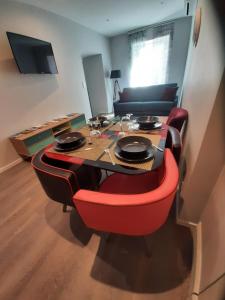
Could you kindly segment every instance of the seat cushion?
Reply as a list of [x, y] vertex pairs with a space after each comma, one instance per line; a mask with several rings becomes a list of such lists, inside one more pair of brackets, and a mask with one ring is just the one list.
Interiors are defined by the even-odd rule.
[[151, 102], [122, 102], [124, 103], [118, 102], [114, 103], [114, 110], [116, 115], [125, 115], [128, 113], [132, 113], [135, 115], [169, 115], [170, 112], [173, 107], [176, 106], [177, 102], [175, 101], [153, 101]]
[[162, 95], [162, 96], [161, 100], [164, 101], [171, 101], [171, 99], [175, 99], [176, 98], [176, 94], [178, 89], [178, 87], [166, 87]]
[[156, 171], [154, 171], [139, 175], [130, 175], [118, 174], [114, 174], [110, 176], [106, 179], [104, 181], [101, 185], [99, 191], [104, 193], [115, 194], [139, 194], [148, 192], [155, 189], [156, 188], [160, 185], [161, 180], [160, 175], [160, 171], [154, 170]]
[[129, 100], [129, 93], [125, 91], [121, 92], [119, 92], [120, 102], [128, 102]]

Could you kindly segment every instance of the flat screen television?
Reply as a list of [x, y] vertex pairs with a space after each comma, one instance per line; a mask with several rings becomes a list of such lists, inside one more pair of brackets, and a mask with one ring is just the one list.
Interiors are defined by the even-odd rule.
[[18, 67], [19, 71], [24, 74], [57, 74], [58, 72], [53, 52], [52, 48], [51, 43], [30, 37], [10, 32], [6, 32], [7, 36], [16, 62]]

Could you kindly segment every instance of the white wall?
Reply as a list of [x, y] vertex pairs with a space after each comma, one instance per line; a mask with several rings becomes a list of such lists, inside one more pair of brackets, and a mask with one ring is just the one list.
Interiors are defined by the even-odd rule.
[[[102, 53], [103, 59], [106, 74], [111, 70], [111, 64], [109, 44], [109, 40], [97, 33], [64, 18], [29, 5], [14, 3], [10, 1], [0, 1], [0, 108], [0, 168], [16, 160], [18, 157], [16, 153], [8, 140], [9, 136], [23, 129], [61, 115], [71, 112], [85, 113], [88, 118], [90, 115], [90, 108], [82, 63], [82, 57]], [[24, 75], [19, 73], [12, 54], [6, 35], [6, 31], [10, 31], [34, 37], [51, 42], [53, 49], [59, 73], [58, 75]], [[106, 83], [109, 88], [110, 80], [106, 78]], [[112, 105], [109, 97], [108, 102], [109, 108]]]
[[[187, 17], [174, 20], [174, 39], [172, 53], [171, 53], [169, 69], [170, 70], [169, 75], [168, 82], [172, 83], [176, 82], [180, 88], [178, 92], [180, 95], [181, 88], [183, 83], [183, 79], [185, 68], [188, 50], [192, 20], [192, 17]], [[129, 66], [130, 64], [129, 51], [128, 34], [124, 34], [117, 36], [110, 38], [111, 47], [112, 69], [120, 69], [122, 73], [122, 77], [120, 80], [121, 88], [128, 87], [129, 85]]]
[[[182, 102], [182, 106], [188, 110], [189, 114], [189, 121], [184, 150], [184, 154], [187, 164], [187, 173], [183, 187], [182, 196], [184, 199], [184, 205], [181, 214], [183, 218], [198, 223], [208, 197], [220, 171], [222, 157], [220, 152], [216, 153], [211, 142], [215, 138], [218, 143], [219, 139], [215, 136], [216, 130], [212, 132], [210, 137], [207, 136], [208, 125], [216, 101], [224, 70], [225, 60], [225, 54], [223, 42], [223, 35], [213, 6], [211, 0], [200, 0], [198, 5], [202, 7], [202, 25], [198, 44], [197, 48], [192, 48], [191, 64], [188, 68], [188, 75], [186, 79], [185, 84]], [[219, 127], [219, 118], [214, 125]], [[217, 151], [221, 148], [215, 143]], [[214, 155], [215, 159], [210, 159], [210, 155]], [[223, 109], [219, 112], [223, 115]], [[209, 176], [209, 170], [212, 175]]]
[[127, 34], [123, 34], [111, 38], [110, 40], [111, 58], [112, 65], [112, 69], [117, 70], [121, 70], [121, 73], [122, 77], [119, 81], [121, 88], [122, 89], [126, 87], [129, 87], [129, 72], [130, 58], [129, 50], [128, 35]]
[[[201, 291], [208, 287], [211, 283], [219, 279], [225, 272], [225, 243], [224, 239], [225, 219], [225, 162], [221, 171], [201, 217], [202, 227], [202, 261], [201, 280], [201, 284], [200, 289]], [[225, 295], [225, 286], [224, 288], [224, 297]]]
[[[201, 256], [199, 257], [201, 264], [199, 271], [200, 275], [200, 282], [196, 292], [201, 294], [206, 289], [213, 283], [217, 281], [221, 276], [225, 275], [225, 242], [224, 237], [225, 217], [225, 120], [224, 116], [225, 110], [225, 71], [214, 103], [200, 152], [200, 156], [197, 161], [196, 166], [196, 170], [198, 170], [198, 178], [194, 175], [197, 182], [196, 198], [196, 208], [200, 205], [204, 206], [202, 210], [200, 218], [201, 226]], [[224, 298], [215, 298], [215, 300], [224, 300]], [[224, 297], [225, 295], [225, 286], [224, 288]]]
[[195, 299], [224, 300], [225, 290], [224, 284], [225, 266], [225, 241], [224, 237], [225, 215], [225, 120], [225, 74], [224, 70], [225, 64], [224, 34], [220, 25], [219, 20], [212, 1], [208, 0], [199, 0], [198, 6], [202, 8], [202, 25], [198, 44], [196, 48], [192, 47], [191, 52], [187, 75], [185, 81], [182, 106], [189, 111], [189, 121], [183, 155], [184, 155], [187, 165], [187, 172], [182, 191], [183, 203], [180, 212], [180, 217], [189, 222], [200, 223], [202, 228], [200, 236], [201, 248], [197, 260], [196, 266], [200, 266], [199, 270], [200, 276], [199, 284], [195, 286], [194, 292], [200, 296]]

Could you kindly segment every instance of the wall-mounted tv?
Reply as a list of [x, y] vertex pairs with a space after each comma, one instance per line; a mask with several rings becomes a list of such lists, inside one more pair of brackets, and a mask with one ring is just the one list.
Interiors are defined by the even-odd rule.
[[51, 43], [30, 37], [10, 32], [6, 32], [7, 36], [16, 62], [18, 67], [19, 71], [24, 74], [54, 74], [58, 73], [58, 72], [53, 52], [52, 48]]

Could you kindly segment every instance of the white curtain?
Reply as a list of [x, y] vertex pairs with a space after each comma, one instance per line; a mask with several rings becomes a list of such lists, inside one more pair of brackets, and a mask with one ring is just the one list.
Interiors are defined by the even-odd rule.
[[129, 39], [130, 43], [131, 58], [130, 79], [130, 87], [140, 87], [161, 84], [166, 83], [168, 78], [168, 74], [169, 56], [172, 43], [171, 43], [173, 35], [172, 36], [173, 31], [171, 26], [166, 25], [154, 28], [151, 33], [152, 37], [149, 39], [146, 38], [146, 31], [138, 35], [135, 33], [134, 39], [132, 34]]

